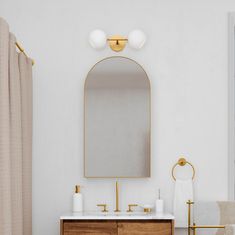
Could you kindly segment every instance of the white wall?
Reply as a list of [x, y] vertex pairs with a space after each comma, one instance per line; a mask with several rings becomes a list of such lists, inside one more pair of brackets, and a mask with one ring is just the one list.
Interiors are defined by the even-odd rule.
[[227, 198], [227, 69], [227, 12], [235, 10], [235, 0], [176, 0], [118, 0], [69, 0], [0, 0], [0, 15], [8, 21], [12, 31], [36, 62], [34, 68], [34, 112], [33, 177], [33, 235], [59, 235], [59, 216], [71, 210], [71, 197], [74, 185], [78, 183], [84, 185], [85, 209], [90, 210], [95, 209], [97, 203], [105, 202], [109, 204], [111, 210], [114, 206], [114, 180], [88, 180], [83, 178], [83, 86], [86, 75], [91, 66], [102, 58], [117, 54], [108, 48], [97, 52], [90, 47], [87, 40], [88, 33], [93, 29], [102, 28], [110, 35], [115, 34], [127, 35], [130, 30], [137, 28], [143, 29], [148, 37], [148, 42], [142, 50], [136, 51], [127, 48], [119, 54], [136, 60], [146, 69], [152, 84], [152, 179], [138, 179], [120, 180], [121, 188], [121, 206], [124, 211], [130, 202], [153, 203], [156, 197], [157, 188], [161, 187], [163, 196], [166, 201], [166, 209], [171, 211], [172, 205], [173, 182], [171, 176], [171, 167], [182, 153], [195, 165], [196, 170], [195, 191], [196, 199], [219, 200]]

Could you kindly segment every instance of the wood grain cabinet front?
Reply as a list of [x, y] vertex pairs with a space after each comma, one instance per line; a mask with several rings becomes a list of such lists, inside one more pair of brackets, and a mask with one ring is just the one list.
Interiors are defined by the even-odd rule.
[[64, 221], [61, 235], [117, 235], [118, 233], [117, 224], [116, 222], [108, 221], [97, 222], [91, 221]]
[[61, 235], [174, 235], [174, 224], [173, 220], [147, 220], [149, 221], [143, 220], [126, 220], [122, 221], [118, 220], [100, 220], [96, 221], [92, 220], [91, 221], [75, 220], [61, 220]]
[[131, 235], [129, 234], [138, 235], [172, 235], [172, 226], [171, 222], [151, 222], [140, 221], [142, 222], [136, 221], [132, 221], [128, 222], [122, 222], [118, 223], [118, 235]]

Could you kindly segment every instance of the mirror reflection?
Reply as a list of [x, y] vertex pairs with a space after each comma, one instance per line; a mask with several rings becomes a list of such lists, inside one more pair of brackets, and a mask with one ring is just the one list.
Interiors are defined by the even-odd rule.
[[85, 140], [85, 177], [120, 177], [124, 178], [135, 177], [150, 177], [150, 120], [151, 116], [150, 87], [150, 83], [146, 73], [142, 67], [133, 60], [123, 57], [111, 57], [98, 62], [89, 72], [85, 82], [84, 92], [85, 94], [84, 100], [85, 124], [84, 134]]

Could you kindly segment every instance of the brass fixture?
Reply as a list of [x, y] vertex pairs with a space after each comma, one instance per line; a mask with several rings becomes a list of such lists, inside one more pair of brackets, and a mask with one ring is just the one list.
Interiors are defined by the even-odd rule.
[[129, 203], [127, 212], [133, 212], [132, 207], [137, 207], [139, 205], [135, 204], [130, 204]]
[[120, 212], [119, 205], [119, 192], [118, 181], [116, 181], [116, 210], [115, 208], [114, 212]]
[[95, 49], [103, 49], [108, 41], [110, 48], [114, 51], [118, 52], [123, 50], [125, 47], [127, 42], [129, 42], [130, 46], [134, 49], [138, 49], [142, 48], [146, 41], [146, 37], [144, 33], [140, 30], [136, 29], [131, 31], [128, 35], [128, 37], [125, 37], [118, 35], [111, 36], [107, 38], [106, 33], [99, 29], [97, 29], [90, 32], [89, 38], [89, 42], [91, 46]]
[[125, 47], [128, 40], [128, 39], [122, 36], [116, 35], [114, 36], [112, 36], [109, 38], [107, 40], [111, 49], [114, 51], [118, 52], [123, 50]]
[[149, 213], [153, 210], [150, 208], [144, 208], [144, 212], [147, 213]]
[[103, 207], [102, 213], [103, 212], [108, 212], [107, 208], [107, 204], [97, 204], [98, 207]]
[[[27, 57], [29, 58], [27, 54], [25, 52], [22, 46], [17, 42], [15, 42], [16, 47]], [[32, 65], [36, 64], [35, 63], [33, 59], [32, 60]]]
[[[188, 207], [188, 225], [190, 224], [191, 226], [191, 205], [192, 205], [195, 203], [190, 200], [187, 201]], [[188, 226], [188, 235], [190, 235], [190, 229], [192, 229]]]
[[191, 224], [191, 205], [192, 205], [195, 203], [190, 200], [189, 199], [186, 203], [188, 204], [188, 235], [192, 234], [191, 233], [191, 229], [193, 231], [193, 235], [196, 235], [196, 229], [224, 229], [225, 227], [225, 225], [196, 225], [194, 222], [192, 226]]
[[177, 165], [181, 166], [185, 166], [187, 164], [191, 166], [192, 168], [193, 173], [192, 178], [193, 180], [195, 176], [195, 169], [193, 165], [184, 158], [180, 158], [177, 162], [177, 164], [176, 162], [172, 168], [172, 176], [175, 181], [176, 179], [176, 177], [174, 175], [174, 171]]
[[81, 189], [81, 186], [80, 185], [76, 185], [75, 188], [75, 193], [80, 193]]

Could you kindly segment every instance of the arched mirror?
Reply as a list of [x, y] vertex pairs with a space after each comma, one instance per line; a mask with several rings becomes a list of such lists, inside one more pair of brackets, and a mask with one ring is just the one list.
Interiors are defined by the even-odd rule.
[[91, 69], [86, 78], [84, 90], [85, 95], [84, 98], [85, 126], [84, 130], [85, 152], [85, 177], [100, 178], [121, 178], [150, 177], [150, 143], [151, 101], [150, 82], [146, 73], [142, 67], [133, 60], [123, 57], [109, 57], [99, 62]]

